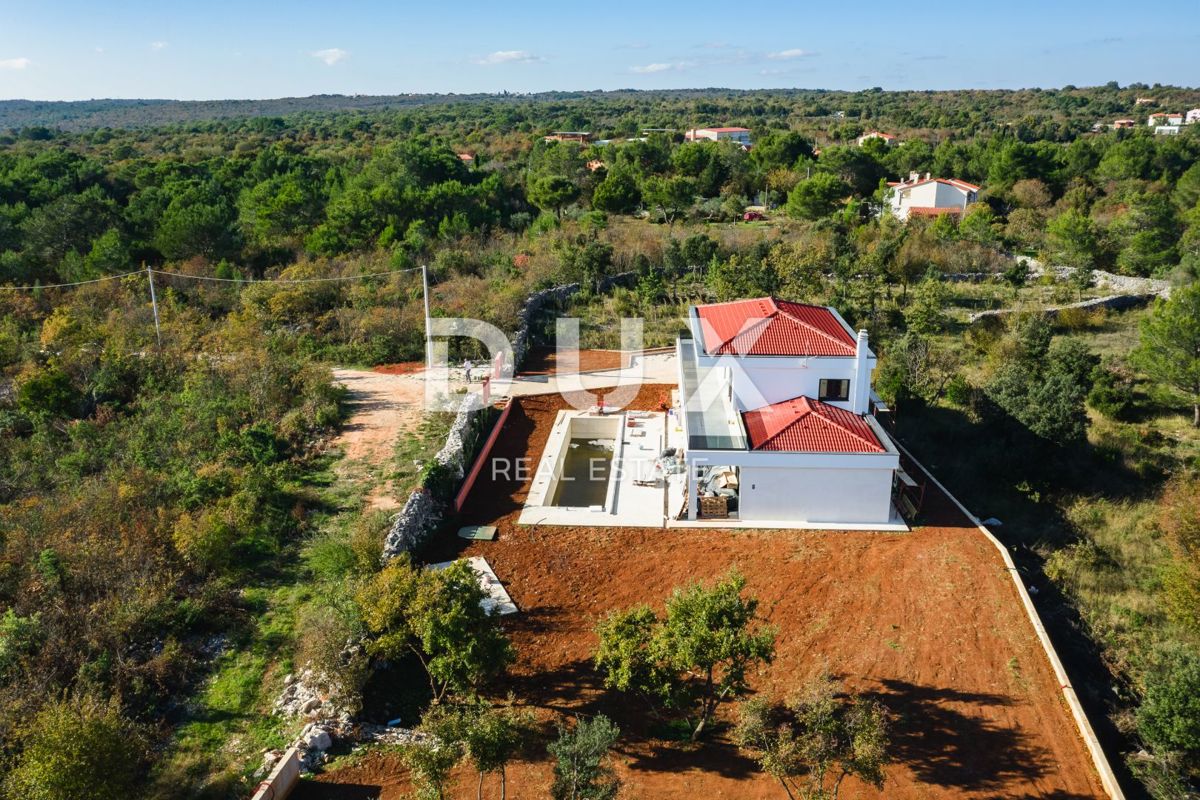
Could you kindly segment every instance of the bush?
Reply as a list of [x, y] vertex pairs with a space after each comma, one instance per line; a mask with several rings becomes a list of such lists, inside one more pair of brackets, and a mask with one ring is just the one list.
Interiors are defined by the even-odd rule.
[[961, 407], [969, 407], [973, 401], [974, 395], [974, 389], [967, 379], [960, 375], [954, 375], [947, 383], [944, 390], [946, 399], [950, 402]]
[[1086, 399], [1087, 405], [1106, 417], [1116, 420], [1127, 420], [1133, 405], [1133, 380], [1130, 374], [1111, 362], [1107, 362], [1096, 367], [1091, 375], [1093, 386]]
[[135, 795], [148, 753], [139, 729], [122, 715], [115, 700], [104, 702], [89, 695], [75, 698], [52, 701], [38, 714], [24, 740], [24, 748], [4, 785], [7, 796], [24, 800], [124, 800]]
[[617, 796], [621, 784], [604, 760], [620, 735], [620, 729], [606, 716], [599, 715], [591, 720], [580, 720], [572, 731], [560, 724], [558, 739], [548, 746], [548, 751], [556, 760], [551, 794], [554, 800], [610, 800]]
[[1147, 680], [1143, 702], [1137, 711], [1137, 724], [1140, 734], [1157, 749], [1184, 753], [1193, 756], [1200, 756], [1200, 658], [1189, 652], [1173, 653]]

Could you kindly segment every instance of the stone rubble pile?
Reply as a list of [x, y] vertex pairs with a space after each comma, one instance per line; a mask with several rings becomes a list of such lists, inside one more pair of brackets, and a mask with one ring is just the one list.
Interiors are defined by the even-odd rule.
[[[309, 720], [294, 743], [299, 752], [302, 770], [311, 772], [327, 760], [326, 752], [332, 745], [335, 738], [348, 738], [356, 736], [355, 727], [351, 715], [346, 709], [339, 707], [335, 699], [320, 688], [322, 682], [312, 669], [306, 668], [297, 675], [287, 675], [284, 680], [284, 689], [274, 706], [275, 712], [286, 717], [301, 717]], [[269, 751], [264, 758], [263, 774], [267, 773], [280, 754], [272, 755], [275, 751]]]

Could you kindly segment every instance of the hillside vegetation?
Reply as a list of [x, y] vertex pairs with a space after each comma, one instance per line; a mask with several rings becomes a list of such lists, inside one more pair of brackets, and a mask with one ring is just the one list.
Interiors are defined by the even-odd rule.
[[[998, 517], [1068, 658], [1116, 762], [1129, 756], [1131, 789], [1182, 799], [1200, 779], [1200, 519], [1200, 433], [1191, 425], [1200, 374], [1183, 349], [1168, 360], [1156, 325], [1174, 318], [1169, 341], [1193, 341], [1200, 254], [1200, 124], [1168, 137], [1146, 128], [1091, 133], [1093, 123], [1145, 114], [1134, 98], [1150, 94], [1168, 111], [1200, 106], [1200, 90], [1115, 86], [1007, 92], [618, 92], [499, 97], [315, 98], [247, 103], [97, 102], [0, 106], [0, 248], [0, 768], [7, 797], [34, 796], [66, 747], [90, 796], [167, 796], [178, 781], [195, 796], [236, 797], [247, 793], [260, 750], [294, 735], [294, 724], [270, 713], [286, 673], [366, 632], [361, 587], [378, 584], [381, 520], [356, 513], [363, 498], [339, 496], [327, 446], [346, 413], [329, 367], [420, 360], [424, 352], [419, 265], [429, 264], [434, 314], [482, 319], [511, 332], [529, 292], [574, 280], [585, 288], [572, 306], [591, 345], [614, 347], [617, 317], [645, 317], [648, 345], [669, 343], [688, 303], [766, 294], [835, 305], [881, 352], [877, 387], [894, 408], [898, 435], [980, 515]], [[899, 223], [880, 211], [887, 181], [921, 171], [981, 184], [980, 199], [961, 217]], [[1092, 269], [1170, 281], [1174, 299], [1132, 312], [1040, 316], [1039, 309], [1101, 294]], [[750, 127], [755, 147], [683, 142], [676, 131], [707, 123]], [[75, 747], [52, 733], [85, 720], [96, 741], [121, 740], [120, 752]], [[543, 142], [554, 129], [590, 130], [609, 145]], [[1008, 321], [968, 324], [971, 311], [1018, 308]], [[600, 278], [632, 271], [632, 288], [596, 293]], [[897, 134], [898, 146], [853, 140], [871, 128]], [[1025, 257], [1068, 269], [1031, 276]], [[153, 268], [160, 329], [156, 334], [146, 266]], [[765, 208], [766, 220], [740, 221], [748, 205]], [[454, 342], [455, 357], [479, 356], [469, 341]]]

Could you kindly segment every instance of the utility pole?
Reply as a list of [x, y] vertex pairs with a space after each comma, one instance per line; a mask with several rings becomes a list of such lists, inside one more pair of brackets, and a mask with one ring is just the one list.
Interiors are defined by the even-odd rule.
[[161, 351], [161, 335], [160, 322], [153, 277], [153, 272], [150, 267], [143, 262], [143, 266], [145, 267], [149, 283], [155, 326], [158, 349]]
[[427, 266], [423, 264], [421, 267], [422, 275], [424, 310], [425, 332], [425, 352], [426, 370], [427, 374], [432, 370], [433, 364], [430, 315], [429, 292]]

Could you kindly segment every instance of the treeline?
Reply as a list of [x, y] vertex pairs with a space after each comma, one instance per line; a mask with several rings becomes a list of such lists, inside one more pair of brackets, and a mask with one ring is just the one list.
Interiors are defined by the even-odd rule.
[[[952, 218], [935, 222], [935, 237], [961, 238], [1042, 255], [1053, 262], [1083, 268], [1101, 267], [1135, 275], [1163, 275], [1179, 265], [1194, 271], [1200, 242], [1196, 205], [1200, 195], [1200, 136], [1190, 128], [1177, 137], [1154, 137], [1146, 128], [1059, 138], [989, 121], [990, 131], [939, 136], [914, 132], [893, 148], [873, 139], [860, 147], [846, 140], [864, 128], [847, 116], [833, 136], [791, 128], [764, 108], [750, 152], [730, 143], [681, 143], [679, 134], [658, 134], [584, 148], [571, 143], [545, 143], [516, 108], [469, 104], [391, 114], [314, 118], [290, 126], [277, 119], [201, 123], [189, 129], [16, 137], [0, 149], [0, 282], [23, 284], [82, 281], [138, 266], [202, 259], [220, 276], [262, 276], [305, 257], [378, 253], [400, 268], [428, 260], [447, 243], [547, 230], [567, 215], [632, 214], [667, 223], [732, 221], [754, 202], [806, 220], [826, 220], [849, 231], [872, 226], [886, 199], [886, 182], [923, 172], [982, 184], [981, 196], [955, 232]], [[564, 119], [575, 127], [627, 110], [615, 101], [590, 100]], [[669, 119], [677, 127], [701, 116], [683, 114]], [[730, 120], [718, 103], [706, 119]], [[639, 125], [623, 124], [612, 133], [637, 134]], [[881, 100], [903, 104], [904, 96], [883, 95]], [[558, 119], [550, 103], [542, 119]], [[452, 115], [463, 109], [477, 112], [463, 119]]]

